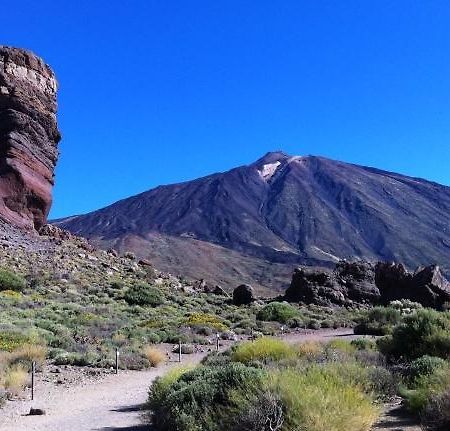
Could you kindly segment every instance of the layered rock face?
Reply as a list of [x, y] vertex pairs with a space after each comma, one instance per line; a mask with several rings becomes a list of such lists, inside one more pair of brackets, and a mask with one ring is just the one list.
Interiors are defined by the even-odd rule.
[[342, 261], [337, 264], [334, 270], [301, 267], [295, 270], [290, 287], [286, 290], [285, 299], [291, 302], [303, 302], [309, 304], [334, 305], [389, 304], [391, 301], [405, 299], [420, 303], [425, 306], [442, 309], [445, 304], [450, 302], [450, 283], [444, 278], [439, 267], [434, 265], [419, 269], [414, 273], [409, 273], [402, 264], [381, 262], [374, 264], [367, 262], [350, 262]]
[[58, 156], [57, 145], [61, 138], [57, 125], [56, 115], [57, 105], [56, 100], [57, 84], [54, 73], [43, 61], [32, 53], [21, 49], [0, 46], [0, 217], [12, 224], [22, 228], [39, 229], [46, 223], [52, 200], [52, 189], [54, 182], [54, 170]]

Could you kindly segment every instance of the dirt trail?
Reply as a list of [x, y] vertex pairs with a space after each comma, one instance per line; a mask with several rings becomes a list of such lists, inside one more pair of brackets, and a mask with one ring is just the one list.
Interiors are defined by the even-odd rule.
[[[105, 431], [124, 430], [133, 431], [148, 429], [141, 425], [141, 406], [146, 401], [149, 387], [152, 381], [157, 377], [164, 374], [171, 368], [179, 366], [178, 362], [173, 362], [161, 367], [145, 371], [123, 371], [116, 375], [111, 375], [99, 381], [85, 385], [75, 386], [69, 389], [64, 389], [53, 386], [49, 392], [38, 386], [36, 392], [41, 394], [35, 401], [11, 402], [0, 413], [0, 431], [77, 431], [98, 430]], [[46, 416], [26, 416], [31, 406], [46, 409]], [[204, 354], [185, 356], [183, 364], [196, 364], [203, 358]]]
[[[148, 426], [142, 425], [142, 414], [141, 407], [146, 400], [150, 384], [157, 377], [164, 374], [170, 369], [179, 365], [176, 361], [159, 368], [145, 371], [123, 371], [116, 375], [109, 375], [101, 380], [85, 384], [75, 385], [68, 389], [39, 382], [36, 391], [38, 395], [35, 402], [27, 401], [10, 402], [0, 412], [0, 430], [6, 431], [131, 431], [148, 430]], [[307, 333], [296, 333], [288, 334], [282, 338], [290, 342], [299, 342], [308, 340], [323, 341], [344, 337], [348, 339], [354, 338], [351, 330], [326, 330]], [[376, 430], [407, 431], [419, 431], [419, 428], [403, 428], [401, 423], [397, 426], [390, 427], [389, 416], [385, 423], [381, 422]], [[193, 355], [184, 355], [183, 364], [198, 364], [207, 353], [201, 353]], [[27, 416], [31, 406], [45, 409], [47, 414], [43, 416]]]
[[373, 431], [421, 431], [422, 429], [418, 422], [408, 414], [399, 402], [391, 405], [386, 406], [386, 409], [373, 429]]

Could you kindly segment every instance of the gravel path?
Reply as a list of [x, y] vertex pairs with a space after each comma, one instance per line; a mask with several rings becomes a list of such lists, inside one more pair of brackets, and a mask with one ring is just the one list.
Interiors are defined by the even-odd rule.
[[[98, 430], [105, 431], [122, 430], [135, 431], [149, 428], [141, 425], [141, 406], [146, 401], [149, 387], [152, 381], [172, 368], [178, 366], [177, 361], [158, 368], [145, 371], [123, 371], [116, 375], [110, 375], [98, 381], [84, 385], [77, 385], [70, 388], [60, 388], [53, 386], [51, 391], [42, 391], [38, 384], [36, 394], [42, 393], [34, 402], [29, 401], [11, 402], [1, 411], [0, 424], [0, 431], [79, 431]], [[184, 356], [184, 364], [196, 364], [203, 358], [204, 354]], [[27, 416], [31, 406], [35, 408], [42, 408], [46, 410], [46, 416]]]

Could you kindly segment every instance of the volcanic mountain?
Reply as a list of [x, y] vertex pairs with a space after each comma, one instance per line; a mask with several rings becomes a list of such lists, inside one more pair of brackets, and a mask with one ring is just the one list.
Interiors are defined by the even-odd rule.
[[420, 179], [314, 156], [291, 156], [281, 152], [272, 152], [251, 164], [184, 183], [161, 186], [88, 214], [57, 220], [56, 224], [105, 248], [112, 247], [121, 252], [132, 251], [142, 258], [150, 259], [159, 269], [231, 287], [243, 282], [251, 283], [258, 288], [280, 289], [287, 286], [293, 269], [300, 264], [329, 266], [340, 259], [359, 259], [401, 261], [411, 268], [432, 263], [440, 264], [446, 274], [450, 273], [450, 187]]

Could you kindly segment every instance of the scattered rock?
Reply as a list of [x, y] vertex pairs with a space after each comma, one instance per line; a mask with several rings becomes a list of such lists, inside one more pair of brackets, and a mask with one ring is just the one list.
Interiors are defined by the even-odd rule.
[[251, 286], [246, 284], [242, 284], [234, 289], [233, 294], [233, 303], [236, 305], [246, 305], [251, 303], [254, 299], [254, 294], [253, 289]]
[[46, 414], [45, 410], [38, 408], [30, 408], [29, 416], [39, 416], [44, 415]]

